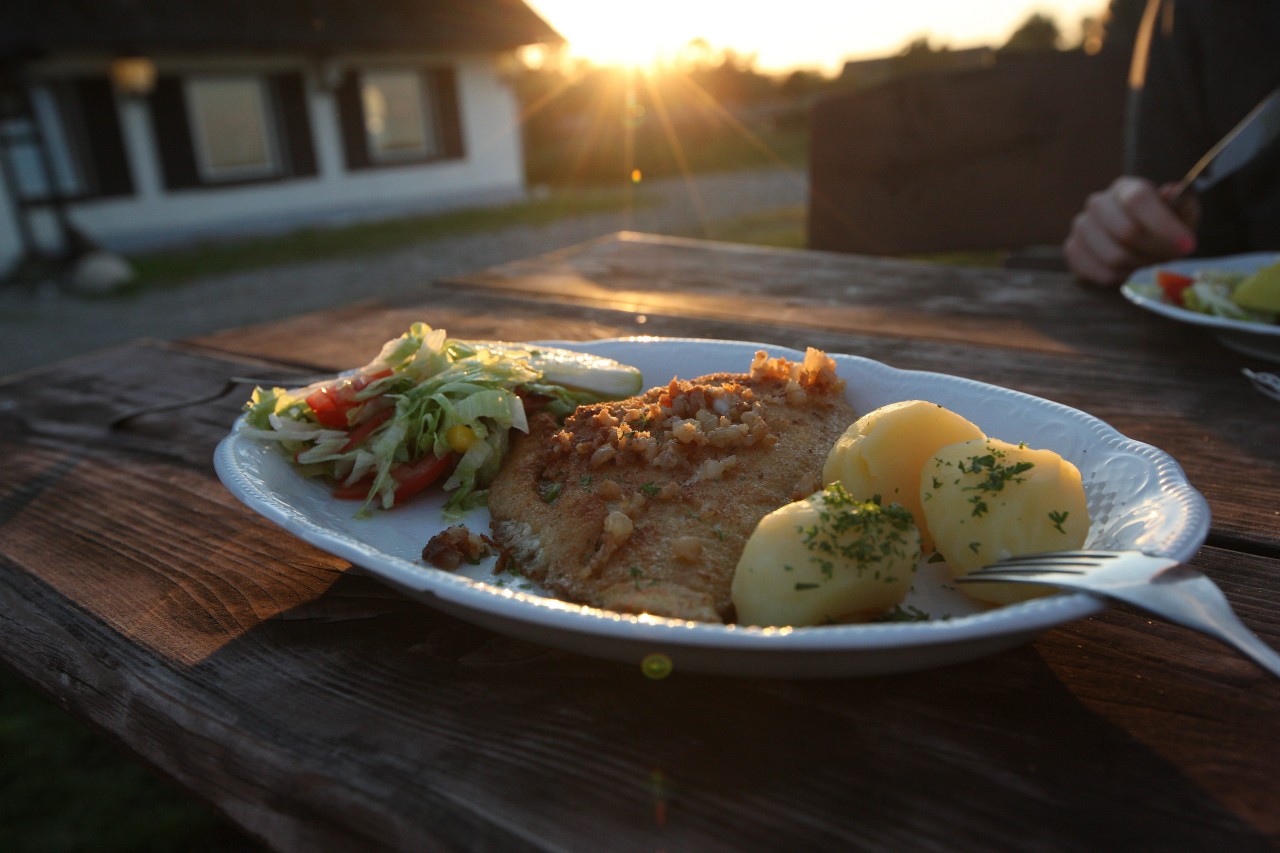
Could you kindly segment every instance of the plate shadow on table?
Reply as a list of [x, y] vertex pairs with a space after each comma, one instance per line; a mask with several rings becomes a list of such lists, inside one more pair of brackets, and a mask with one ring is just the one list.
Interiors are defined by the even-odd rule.
[[[305, 783], [317, 787], [309, 803], [330, 806], [345, 816], [326, 828], [330, 808], [309, 816], [318, 831], [344, 838], [358, 824], [383, 841], [424, 827], [439, 827], [438, 842], [504, 842], [503, 825], [570, 847], [590, 837], [594, 826], [632, 826], [628, 844], [679, 849], [683, 840], [723, 839], [724, 849], [784, 849], [800, 840], [816, 850], [853, 844], [951, 849], [962, 839], [994, 850], [1089, 838], [1096, 849], [1273, 850], [1271, 842], [1143, 744], [1144, 732], [1125, 730], [1070, 689], [1032, 645], [973, 662], [907, 675], [820, 681], [748, 680], [675, 673], [652, 679], [638, 666], [584, 658], [488, 632], [408, 599], [357, 572], [347, 571], [314, 600], [256, 625], [182, 676], [213, 684], [237, 683], [225, 709], [247, 738], [261, 738], [262, 760], [222, 772], [244, 772], [266, 797], [277, 787]], [[282, 656], [271, 682], [239, 680], [237, 673], [261, 653]], [[930, 825], [947, 826], [946, 836], [931, 837]]]

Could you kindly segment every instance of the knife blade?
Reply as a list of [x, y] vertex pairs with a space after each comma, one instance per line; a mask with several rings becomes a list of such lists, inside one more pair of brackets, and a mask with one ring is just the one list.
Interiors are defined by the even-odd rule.
[[1245, 117], [1202, 156], [1175, 187], [1172, 198], [1175, 203], [1191, 190], [1201, 193], [1250, 162], [1273, 141], [1280, 136], [1280, 86], [1258, 103]]

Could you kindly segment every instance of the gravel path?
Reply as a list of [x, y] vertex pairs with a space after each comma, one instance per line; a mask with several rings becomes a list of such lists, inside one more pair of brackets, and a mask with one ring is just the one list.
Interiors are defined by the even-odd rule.
[[175, 339], [369, 299], [407, 297], [432, 280], [546, 252], [624, 229], [667, 235], [706, 236], [710, 224], [806, 203], [807, 176], [792, 169], [775, 169], [654, 181], [643, 189], [655, 201], [635, 210], [567, 218], [545, 226], [519, 226], [492, 232], [439, 239], [375, 256], [308, 262], [198, 280], [177, 288], [152, 290], [133, 297], [81, 298], [54, 288], [0, 288], [0, 376], [140, 337]]

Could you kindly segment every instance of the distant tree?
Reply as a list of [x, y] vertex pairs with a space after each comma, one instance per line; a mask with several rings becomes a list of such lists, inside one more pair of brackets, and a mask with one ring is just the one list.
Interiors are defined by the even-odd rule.
[[779, 93], [786, 98], [802, 98], [825, 87], [827, 83], [826, 78], [816, 72], [802, 69], [790, 72], [778, 86]]
[[1037, 12], [1030, 15], [1014, 32], [1001, 48], [1002, 51], [1015, 52], [1050, 51], [1059, 49], [1063, 40], [1057, 21], [1045, 14]]
[[944, 67], [950, 64], [950, 50], [946, 45], [935, 48], [925, 36], [910, 40], [899, 54], [893, 58], [892, 71], [893, 75], [908, 74], [929, 71]]
[[1082, 19], [1080, 49], [1091, 55], [1104, 52], [1126, 56], [1131, 53], [1147, 0], [1111, 0], [1107, 10], [1097, 17], [1087, 16]]
[[716, 59], [716, 55], [709, 41], [704, 38], [698, 37], [691, 40], [681, 47], [677, 54], [677, 64], [684, 69], [704, 68], [713, 65]]
[[1111, 0], [1102, 24], [1103, 31], [1102, 48], [1106, 50], [1117, 49], [1127, 51], [1131, 50], [1138, 31], [1140, 22], [1148, 0]]
[[899, 56], [906, 59], [926, 59], [947, 50], [946, 45], [935, 49], [927, 36], [919, 36], [909, 41], [901, 50]]
[[696, 66], [687, 72], [688, 77], [716, 100], [725, 105], [740, 105], [765, 98], [774, 93], [775, 85], [771, 78], [756, 71], [755, 66], [756, 58], [755, 54], [741, 54], [731, 49], [719, 50], [719, 63]]

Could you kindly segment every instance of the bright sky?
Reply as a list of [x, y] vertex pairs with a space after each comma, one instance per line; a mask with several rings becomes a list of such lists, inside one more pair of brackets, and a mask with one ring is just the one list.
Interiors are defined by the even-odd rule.
[[732, 49], [742, 55], [755, 55], [758, 71], [782, 71], [797, 67], [834, 74], [846, 59], [877, 57], [895, 53], [912, 40], [926, 35], [934, 46], [955, 48], [1001, 44], [1031, 14], [1038, 11], [1054, 18], [1066, 36], [1076, 38], [1082, 17], [1099, 17], [1108, 5], [1104, 0], [863, 0], [525, 0], [568, 40], [570, 52], [595, 64], [646, 63], [659, 56], [672, 56], [693, 39], [702, 38], [714, 49]]

